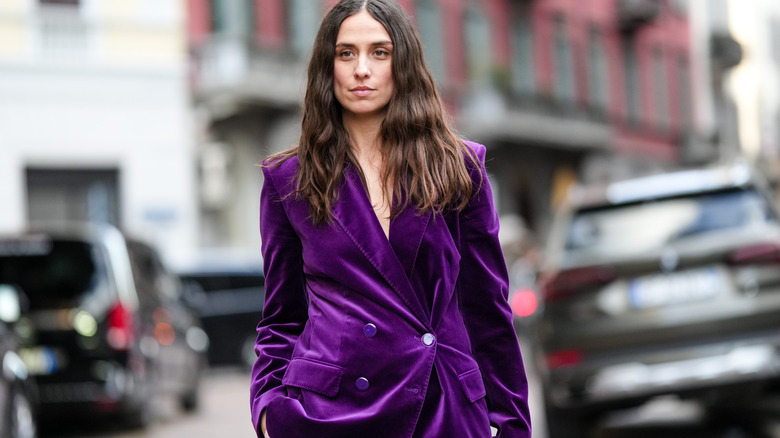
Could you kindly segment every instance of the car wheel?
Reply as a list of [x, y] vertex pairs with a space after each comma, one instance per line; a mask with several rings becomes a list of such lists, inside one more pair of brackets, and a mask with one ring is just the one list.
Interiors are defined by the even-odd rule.
[[153, 400], [149, 399], [141, 401], [140, 405], [136, 407], [127, 414], [125, 418], [125, 421], [128, 427], [133, 428], [139, 428], [143, 429], [149, 426], [155, 420], [155, 414], [153, 406]]
[[192, 412], [196, 410], [199, 406], [199, 389], [200, 383], [198, 378], [198, 382], [194, 382], [194, 387], [189, 389], [180, 399], [180, 405], [185, 412]]
[[241, 356], [241, 363], [246, 369], [251, 370], [257, 358], [257, 356], [254, 350], [256, 339], [256, 337], [252, 335], [247, 335], [244, 339], [242, 343], [240, 352]]
[[35, 438], [37, 435], [37, 429], [31, 404], [27, 396], [24, 392], [21, 391], [14, 394], [12, 401], [10, 423], [10, 438]]

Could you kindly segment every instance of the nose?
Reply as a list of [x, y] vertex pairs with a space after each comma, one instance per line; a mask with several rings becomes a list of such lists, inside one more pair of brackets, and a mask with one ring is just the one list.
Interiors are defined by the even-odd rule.
[[364, 78], [370, 76], [370, 71], [368, 59], [364, 56], [360, 56], [356, 65], [354, 75], [359, 78]]

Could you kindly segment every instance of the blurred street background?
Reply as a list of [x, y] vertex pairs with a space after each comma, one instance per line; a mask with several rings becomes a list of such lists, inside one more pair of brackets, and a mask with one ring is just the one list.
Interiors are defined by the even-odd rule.
[[[320, 18], [336, 0], [0, 0], [0, 237], [13, 239], [32, 229], [73, 222], [111, 225], [125, 235], [149, 244], [181, 286], [176, 295], [202, 322], [189, 324], [209, 335], [208, 368], [202, 375], [198, 407], [189, 413], [168, 402], [143, 428], [118, 428], [111, 423], [39, 424], [40, 436], [151, 437], [253, 436], [249, 419], [247, 363], [252, 359], [253, 328], [262, 314], [262, 267], [258, 215], [262, 175], [256, 163], [297, 142], [306, 66]], [[512, 305], [530, 379], [536, 438], [546, 438], [543, 357], [536, 355], [537, 322], [543, 307], [538, 275], [542, 268], [556, 210], [565, 204], [572, 187], [590, 187], [625, 179], [741, 162], [767, 180], [770, 205], [778, 200], [777, 183], [780, 172], [780, 3], [776, 0], [398, 0], [415, 21], [425, 47], [426, 58], [459, 134], [488, 146], [487, 166], [502, 223], [502, 240], [512, 280]], [[713, 425], [699, 406], [662, 398], [651, 405], [624, 411], [599, 423], [597, 436], [757, 436], [738, 422]], [[44, 353], [30, 348], [29, 326], [47, 318], [38, 313], [25, 319], [25, 301], [22, 297], [18, 354], [28, 366]], [[74, 316], [67, 325], [82, 333], [101, 322]], [[780, 436], [773, 419], [761, 416], [761, 436]], [[154, 345], [166, 345], [163, 337], [157, 311], [153, 330]], [[52, 394], [41, 387], [30, 400], [33, 409]], [[0, 256], [15, 256], [21, 246], [0, 244]], [[56, 367], [31, 370], [29, 379], [55, 373]], [[199, 346], [191, 329], [184, 336], [195, 351]], [[0, 409], [4, 408], [2, 392], [13, 388], [13, 382], [0, 384]], [[0, 288], [4, 281], [4, 261], [0, 258]], [[780, 402], [767, 405], [780, 417]], [[148, 344], [137, 348], [148, 357]]]

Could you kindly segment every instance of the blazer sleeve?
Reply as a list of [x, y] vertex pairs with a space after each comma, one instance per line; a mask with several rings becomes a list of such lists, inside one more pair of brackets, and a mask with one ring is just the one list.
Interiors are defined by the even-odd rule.
[[468, 143], [473, 147], [479, 162], [479, 168], [475, 168], [467, 161], [474, 183], [474, 193], [469, 203], [460, 214], [461, 262], [458, 286], [461, 309], [470, 338], [473, 354], [479, 365], [485, 383], [490, 421], [499, 431], [497, 437], [531, 437], [531, 424], [528, 403], [528, 385], [518, 341], [512, 323], [512, 316], [508, 301], [508, 273], [498, 238], [499, 222], [484, 164], [485, 156], [485, 146]]
[[260, 209], [260, 227], [265, 278], [265, 300], [262, 319], [258, 325], [255, 351], [258, 357], [252, 369], [250, 386], [252, 422], [259, 436], [263, 436], [259, 428], [261, 413], [274, 398], [287, 395], [281, 382], [293, 352], [293, 348], [308, 318], [308, 309], [305, 291], [301, 242], [290, 222], [284, 207], [284, 203], [274, 184], [272, 172], [277, 168], [263, 168], [265, 179], [261, 190]]

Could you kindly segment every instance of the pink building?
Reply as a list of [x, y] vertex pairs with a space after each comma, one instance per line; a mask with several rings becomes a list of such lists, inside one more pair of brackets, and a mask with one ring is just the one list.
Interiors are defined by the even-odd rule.
[[[690, 32], [685, 0], [401, 0], [402, 4], [415, 20], [426, 48], [426, 57], [463, 136], [487, 144], [490, 156], [489, 170], [495, 179], [501, 214], [519, 214], [531, 228], [543, 234], [550, 205], [566, 185], [575, 180], [601, 180], [685, 164], [692, 127]], [[322, 14], [336, 0], [188, 0], [190, 45], [193, 56], [193, 93], [195, 105], [204, 110], [205, 143], [216, 142], [234, 151], [229, 153], [257, 162], [270, 151], [284, 148], [294, 141], [305, 63]], [[222, 204], [213, 211], [215, 219], [229, 223], [231, 205]]]

